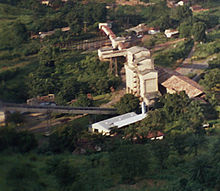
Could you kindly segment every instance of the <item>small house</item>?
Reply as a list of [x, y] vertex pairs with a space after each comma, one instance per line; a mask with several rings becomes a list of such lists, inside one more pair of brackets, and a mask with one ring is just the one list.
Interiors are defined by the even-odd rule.
[[149, 132], [147, 136], [148, 139], [153, 140], [162, 140], [164, 137], [164, 133], [161, 132], [161, 131], [158, 131], [154, 132]]
[[152, 27], [148, 29], [148, 34], [153, 35], [159, 33], [160, 33], [160, 32], [159, 28], [156, 28]]
[[169, 38], [177, 36], [179, 33], [179, 31], [174, 29], [167, 29], [167, 31], [166, 29], [164, 33], [167, 38]]

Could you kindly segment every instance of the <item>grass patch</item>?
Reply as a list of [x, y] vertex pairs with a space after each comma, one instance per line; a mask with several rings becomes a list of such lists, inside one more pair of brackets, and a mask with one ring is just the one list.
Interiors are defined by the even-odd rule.
[[107, 94], [98, 95], [93, 97], [94, 105], [95, 106], [100, 106], [102, 104], [108, 103], [111, 99], [111, 94], [109, 93], [105, 93]]
[[167, 49], [158, 53], [157, 53], [153, 55], [154, 59], [154, 63], [157, 65], [165, 67], [172, 67], [172, 68], [176, 67], [175, 63], [180, 59], [182, 59], [186, 58], [191, 50], [193, 45], [193, 41], [189, 40], [188, 41], [180, 42], [172, 46], [174, 48]]
[[207, 43], [199, 44], [196, 45], [196, 49], [192, 58], [193, 60], [197, 60], [207, 58], [207, 57], [216, 53], [219, 53], [220, 51], [220, 41], [219, 39], [217, 40], [216, 41]]
[[220, 30], [215, 30], [207, 34], [207, 39], [210, 41], [214, 41], [220, 39]]

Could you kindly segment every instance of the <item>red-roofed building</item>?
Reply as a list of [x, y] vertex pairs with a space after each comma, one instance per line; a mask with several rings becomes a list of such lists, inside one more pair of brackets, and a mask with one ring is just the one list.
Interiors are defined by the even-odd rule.
[[149, 132], [147, 136], [148, 139], [155, 140], [162, 140], [164, 136], [164, 135], [165, 134], [160, 131], [156, 131], [152, 132]]

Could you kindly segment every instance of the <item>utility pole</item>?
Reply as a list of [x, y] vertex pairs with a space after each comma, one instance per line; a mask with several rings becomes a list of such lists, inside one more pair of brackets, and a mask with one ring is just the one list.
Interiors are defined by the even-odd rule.
[[87, 23], [88, 22], [84, 21], [84, 29], [83, 29], [86, 34], [87, 31]]
[[113, 68], [113, 58], [111, 56], [109, 66], [110, 72], [108, 73], [112, 74]]
[[46, 134], [50, 135], [51, 131], [51, 112], [49, 108], [47, 110], [46, 116], [47, 114], [47, 130]]
[[117, 57], [113, 59], [115, 59], [115, 76], [118, 76], [118, 68], [117, 61]]

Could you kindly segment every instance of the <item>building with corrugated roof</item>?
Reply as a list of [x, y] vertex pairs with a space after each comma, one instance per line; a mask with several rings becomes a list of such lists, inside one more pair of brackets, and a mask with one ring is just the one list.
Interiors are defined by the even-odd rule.
[[141, 114], [137, 114], [134, 112], [132, 112], [121, 115], [111, 118], [105, 120], [92, 124], [91, 128], [92, 132], [98, 133], [102, 133], [104, 135], [110, 135], [110, 131], [111, 131], [113, 127], [120, 128], [125, 127], [129, 125], [137, 122], [142, 120], [147, 116], [146, 112], [146, 108], [144, 103], [142, 101], [142, 112]]
[[204, 92], [202, 87], [196, 82], [185, 76], [184, 76], [177, 72], [166, 68], [157, 67], [158, 75], [158, 81], [165, 89], [166, 87], [166, 92], [171, 94], [174, 93], [182, 91], [186, 91], [185, 92], [189, 97], [190, 98], [194, 98], [203, 94]]

